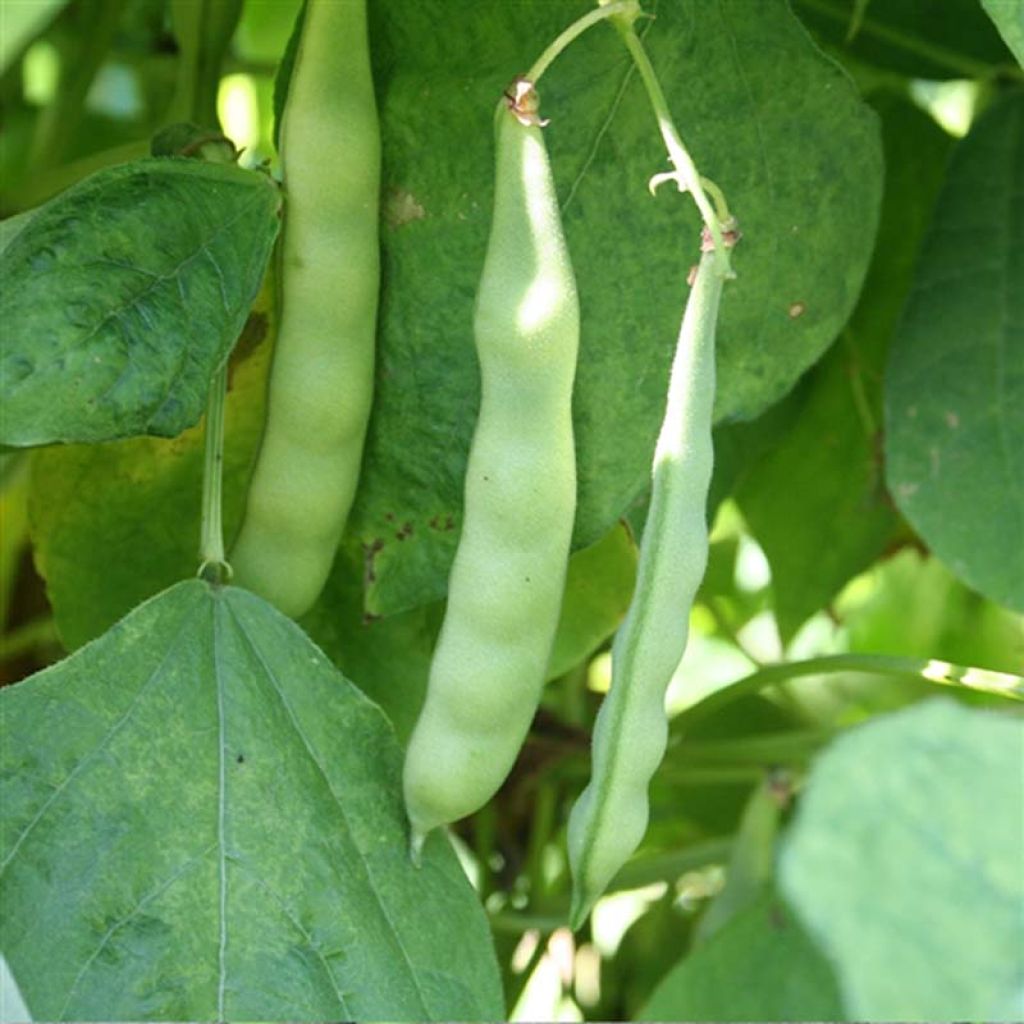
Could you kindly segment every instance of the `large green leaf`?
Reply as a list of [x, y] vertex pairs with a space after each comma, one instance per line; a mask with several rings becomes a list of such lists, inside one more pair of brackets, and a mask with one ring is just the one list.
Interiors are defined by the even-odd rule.
[[808, 617], [824, 606], [848, 580], [875, 561], [899, 532], [899, 518], [883, 486], [881, 457], [884, 362], [890, 338], [911, 281], [915, 262], [942, 178], [949, 137], [925, 114], [907, 100], [883, 95], [875, 101], [881, 114], [886, 161], [885, 199], [875, 252], [858, 306], [834, 348], [787, 401], [797, 406], [791, 431], [743, 478], [736, 495], [746, 519], [771, 564], [776, 620], [785, 643]]
[[[441, 597], [457, 537], [465, 461], [478, 400], [478, 371], [472, 343], [472, 307], [489, 225], [493, 175], [490, 119], [501, 90], [575, 17], [589, 9], [587, 0], [537, 0], [513, 4], [433, 0], [412, 7], [378, 4], [370, 14], [385, 154], [384, 290], [382, 294], [379, 371], [362, 486], [351, 529], [374, 553], [368, 610], [385, 614]], [[745, 232], [734, 258], [739, 277], [723, 300], [719, 342], [719, 418], [753, 416], [782, 396], [832, 341], [856, 300], [874, 237], [882, 173], [877, 125], [847, 77], [816, 48], [783, 0], [662, 0], [645, 29], [646, 42], [680, 126], [700, 168], [724, 188]], [[574, 403], [580, 492], [575, 544], [582, 547], [602, 535], [646, 486], [690, 264], [696, 258], [698, 221], [689, 200], [666, 189], [653, 201], [644, 189], [650, 175], [665, 168], [665, 155], [644, 92], [614, 31], [599, 26], [568, 49], [542, 80], [542, 104], [568, 239], [580, 287], [584, 331]], [[401, 543], [394, 538], [394, 521], [411, 524]], [[798, 301], [806, 312], [794, 319], [787, 312]]]
[[5, 344], [0, 365], [1, 443], [22, 446], [72, 441], [99, 441], [144, 434], [175, 436], [199, 420], [213, 371], [222, 363], [236, 338], [260, 285], [279, 222], [280, 195], [268, 175], [186, 159], [162, 158], [145, 160], [100, 171], [40, 209], [0, 254], [0, 321], [4, 326]]
[[887, 479], [897, 504], [925, 542], [962, 580], [993, 600], [1024, 611], [1024, 286], [1024, 206], [1018, 197], [1024, 169], [1024, 91], [1006, 96], [985, 113], [954, 151], [932, 228], [919, 263], [912, 292], [894, 340], [886, 379]]
[[755, 902], [723, 926], [713, 937], [679, 962], [662, 981], [636, 1019], [652, 1021], [683, 1020], [729, 1021], [817, 1021], [842, 1019], [843, 1013], [830, 968], [783, 902], [768, 889]]
[[4, 691], [2, 863], [3, 950], [36, 1019], [168, 1020], [493, 1019], [502, 1016], [502, 999], [486, 919], [445, 837], [435, 836], [421, 869], [411, 866], [400, 782], [400, 750], [381, 711], [350, 685], [292, 622], [244, 590], [214, 588], [195, 580], [181, 583], [138, 608], [104, 637], [32, 679]]
[[793, 0], [794, 8], [824, 43], [842, 54], [848, 53], [858, 60], [897, 71], [909, 76], [931, 79], [982, 77], [994, 67], [1006, 63], [1010, 55], [976, 0], [813, 0]]
[[833, 963], [847, 1015], [856, 1020], [1019, 1020], [1024, 1013], [1024, 875], [1024, 810], [1020, 782], [1024, 738], [1021, 717], [967, 709], [947, 699], [937, 699], [865, 724], [836, 741], [817, 761], [780, 860], [780, 879], [787, 898]]
[[1016, 58], [1019, 64], [1024, 68], [1024, 0], [982, 0], [983, 6], [995, 24], [1005, 42]]

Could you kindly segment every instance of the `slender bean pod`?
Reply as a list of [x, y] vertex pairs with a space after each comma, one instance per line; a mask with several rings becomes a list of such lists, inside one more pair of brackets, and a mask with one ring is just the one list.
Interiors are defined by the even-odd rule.
[[664, 709], [665, 692], [686, 648], [689, 611], [706, 566], [708, 547], [706, 502], [713, 461], [711, 430], [715, 385], [715, 328], [723, 280], [713, 251], [703, 254], [685, 310], [672, 369], [666, 411], [655, 452], [651, 503], [643, 533], [635, 592], [627, 616], [615, 638], [612, 651], [612, 685], [597, 718], [593, 740], [593, 766], [590, 782], [571, 811], [568, 833], [569, 856], [573, 879], [571, 925], [578, 928], [614, 875], [640, 843], [649, 822], [648, 785], [663, 756], [667, 739], [667, 721]]
[[431, 666], [426, 701], [408, 747], [404, 775], [405, 800], [412, 828], [414, 857], [428, 831], [474, 812], [494, 794], [510, 770], [536, 710], [560, 611], [575, 509], [576, 489], [571, 400], [579, 336], [578, 300], [546, 148], [535, 114], [535, 95], [527, 82], [519, 81], [515, 97], [496, 114], [496, 178], [492, 226], [475, 308], [475, 337], [482, 378], [481, 403], [466, 472], [463, 527], [450, 578], [447, 610]]
[[369, 55], [365, 0], [309, 0], [282, 121], [281, 150], [286, 202], [281, 259], [281, 317], [270, 380], [266, 426], [249, 491], [244, 519], [231, 556], [235, 581], [265, 597], [287, 614], [299, 617], [315, 602], [330, 570], [356, 489], [373, 388], [374, 347], [379, 283], [378, 212], [380, 181], [380, 142]]

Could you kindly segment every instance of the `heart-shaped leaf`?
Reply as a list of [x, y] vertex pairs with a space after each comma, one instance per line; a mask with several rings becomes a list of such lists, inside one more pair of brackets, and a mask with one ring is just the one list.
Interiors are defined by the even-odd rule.
[[35, 1019], [118, 1020], [497, 1019], [504, 1011], [492, 947], [480, 906], [443, 835], [428, 843], [422, 868], [412, 867], [400, 787], [400, 750], [382, 712], [346, 681], [294, 623], [251, 594], [194, 580], [176, 585], [135, 610], [110, 632], [54, 667], [3, 692], [0, 897], [3, 905], [2, 948]]

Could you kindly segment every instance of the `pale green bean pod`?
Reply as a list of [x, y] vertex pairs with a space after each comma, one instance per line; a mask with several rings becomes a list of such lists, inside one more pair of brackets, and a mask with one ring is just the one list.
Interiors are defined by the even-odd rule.
[[[496, 177], [492, 224], [475, 310], [475, 337], [482, 378], [481, 404], [466, 471], [463, 527], [450, 577], [447, 609], [431, 667], [425, 703], [410, 741], [404, 769], [404, 787], [415, 856], [428, 831], [474, 812], [492, 796], [510, 771], [537, 707], [559, 617], [575, 511], [576, 487], [571, 402], [579, 335], [578, 300], [545, 143], [535, 117], [524, 122], [504, 103], [496, 114]], [[536, 99], [527, 82], [516, 85], [520, 113]]]
[[286, 200], [280, 268], [281, 317], [270, 378], [266, 426], [249, 489], [244, 519], [230, 559], [236, 582], [265, 597], [290, 616], [300, 616], [314, 604], [328, 576], [355, 493], [372, 398], [379, 271], [378, 213], [380, 186], [380, 140], [370, 63], [365, 0], [308, 0], [282, 121], [280, 143]]
[[651, 501], [642, 539], [635, 591], [628, 613], [612, 644], [612, 685], [597, 717], [592, 744], [593, 767], [589, 783], [572, 809], [568, 830], [568, 848], [573, 881], [571, 925], [578, 928], [617, 871], [638, 846], [646, 830], [649, 816], [648, 785], [665, 752], [668, 725], [664, 707], [666, 689], [683, 655], [687, 641], [689, 612], [706, 567], [708, 548], [706, 505], [713, 461], [711, 429], [715, 387], [715, 329], [723, 280], [712, 251], [702, 256], [684, 314], [671, 373], [666, 410], [654, 457]]

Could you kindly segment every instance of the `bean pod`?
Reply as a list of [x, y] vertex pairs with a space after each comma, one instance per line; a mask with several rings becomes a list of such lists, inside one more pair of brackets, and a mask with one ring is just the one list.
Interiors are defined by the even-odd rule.
[[625, 620], [612, 643], [612, 685], [598, 715], [594, 730], [592, 777], [571, 812], [568, 830], [569, 861], [573, 877], [571, 925], [578, 928], [609, 882], [639, 844], [648, 826], [648, 785], [663, 756], [667, 740], [665, 692], [686, 648], [689, 612], [706, 566], [708, 547], [706, 503], [713, 462], [711, 430], [715, 385], [715, 328], [723, 280], [711, 251], [702, 256], [685, 311], [672, 368], [666, 410], [655, 452], [651, 502], [642, 538], [635, 592]]
[[380, 142], [369, 55], [365, 0], [308, 0], [281, 128], [281, 153], [286, 202], [280, 265], [281, 306], [280, 323], [270, 378], [266, 426], [249, 489], [243, 523], [230, 558], [236, 582], [265, 597], [290, 616], [300, 616], [314, 604], [329, 573], [356, 489], [373, 390], [374, 349], [379, 283], [378, 211], [380, 184]]
[[546, 148], [535, 113], [535, 92], [523, 81], [496, 114], [496, 176], [492, 226], [476, 302], [474, 328], [482, 379], [481, 403], [466, 472], [463, 527], [449, 582], [448, 605], [431, 666], [425, 703], [410, 741], [404, 769], [405, 800], [413, 832], [414, 856], [428, 831], [474, 812], [494, 794], [510, 770], [536, 710], [560, 612], [575, 510], [576, 488], [571, 402], [579, 335], [578, 300]]

